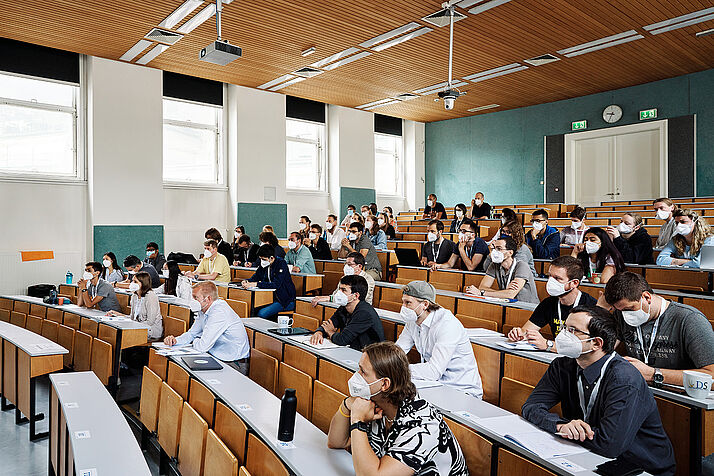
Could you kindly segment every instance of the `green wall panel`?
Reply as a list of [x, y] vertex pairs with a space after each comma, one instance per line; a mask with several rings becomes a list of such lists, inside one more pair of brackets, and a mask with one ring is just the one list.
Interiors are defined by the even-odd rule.
[[[495, 204], [539, 202], [543, 201], [544, 136], [571, 132], [571, 122], [584, 119], [588, 120], [588, 130], [638, 123], [640, 110], [657, 107], [659, 120], [696, 113], [697, 195], [714, 195], [714, 69], [705, 71], [636, 86], [576, 98], [511, 110], [426, 124], [426, 178], [426, 194], [434, 192], [446, 207], [461, 202], [468, 204], [476, 191], [485, 192], [488, 202]], [[609, 125], [602, 120], [602, 110], [609, 104], [619, 104], [624, 110], [623, 118], [616, 125]]]
[[358, 214], [360, 209], [361, 205], [368, 204], [376, 201], [376, 194], [374, 189], [344, 187], [340, 187], [340, 209], [338, 214], [341, 220], [345, 216], [348, 205], [352, 204], [356, 206]]
[[94, 259], [101, 262], [103, 254], [110, 251], [114, 252], [121, 267], [123, 268], [123, 260], [129, 255], [133, 254], [142, 260], [145, 258], [146, 246], [148, 242], [155, 242], [159, 245], [161, 254], [165, 254], [164, 243], [164, 229], [163, 225], [94, 225], [93, 241]]
[[244, 226], [247, 233], [255, 243], [259, 243], [259, 235], [264, 225], [272, 225], [279, 239], [287, 237], [288, 232], [287, 227], [287, 204], [275, 203], [253, 203], [239, 202], [237, 205], [237, 223]]

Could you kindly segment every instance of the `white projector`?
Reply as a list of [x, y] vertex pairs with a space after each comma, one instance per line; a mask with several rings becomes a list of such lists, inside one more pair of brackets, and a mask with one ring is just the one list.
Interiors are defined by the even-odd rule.
[[241, 57], [242, 53], [241, 48], [230, 44], [226, 41], [217, 40], [201, 50], [199, 56], [199, 60], [208, 62], [223, 66], [224, 66]]

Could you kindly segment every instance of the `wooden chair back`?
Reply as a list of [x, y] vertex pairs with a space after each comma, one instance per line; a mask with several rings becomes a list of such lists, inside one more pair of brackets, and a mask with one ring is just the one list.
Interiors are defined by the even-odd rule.
[[46, 317], [47, 309], [47, 307], [43, 305], [39, 304], [34, 304], [34, 303], [30, 305], [30, 310], [29, 314], [35, 316], [39, 317], [43, 319]]
[[143, 373], [140, 397], [139, 418], [146, 429], [150, 432], [156, 432], [159, 413], [159, 405], [162, 381], [160, 377], [154, 373], [151, 369], [145, 366], [143, 369]]
[[180, 319], [169, 317], [163, 317], [164, 335], [169, 336], [167, 335], [179, 336], [187, 331], [187, 326], [186, 322]]
[[276, 476], [289, 476], [289, 472], [283, 463], [267, 445], [252, 433], [248, 437], [248, 447], [246, 459], [246, 468], [252, 473], [257, 475]]
[[94, 337], [98, 337], [98, 322], [86, 317], [81, 317], [80, 328], [81, 331], [86, 333]]
[[317, 373], [317, 364], [318, 360], [316, 355], [293, 345], [285, 344], [284, 347], [284, 355], [283, 362], [309, 375], [313, 380], [316, 379]]
[[168, 316], [171, 317], [183, 320], [187, 326], [190, 324], [190, 310], [185, 307], [174, 305], [169, 305]]
[[36, 334], [41, 335], [43, 322], [44, 319], [33, 315], [27, 315], [26, 322], [26, 329]]
[[203, 473], [203, 467], [208, 426], [205, 420], [190, 406], [188, 402], [184, 402], [179, 436], [178, 455], [178, 467], [179, 471], [182, 476], [201, 476]]
[[29, 314], [30, 308], [30, 303], [22, 301], [16, 300], [15, 302], [14, 300], [13, 310], [24, 314]]
[[491, 476], [491, 459], [493, 444], [473, 430], [455, 421], [445, 418], [446, 422], [460, 446], [464, 455], [470, 476]]
[[216, 434], [213, 430], [208, 430], [206, 442], [204, 465], [204, 474], [208, 476], [212, 475], [238, 476], [238, 460], [229, 449]]
[[5, 322], [10, 322], [10, 317], [11, 311], [7, 309], [0, 309], [0, 321]]
[[63, 364], [65, 368], [71, 367], [73, 362], [74, 350], [75, 330], [70, 327], [63, 325], [59, 325], [57, 333], [57, 343], [69, 351], [67, 354], [63, 354]]
[[148, 367], [163, 381], [165, 381], [167, 377], [168, 359], [164, 356], [158, 355], [154, 348], [150, 348], [149, 351]]
[[177, 364], [169, 360], [168, 365], [168, 370], [166, 383], [180, 395], [182, 399], [187, 400], [189, 391], [189, 383], [190, 377], [188, 372], [183, 368]]
[[294, 313], [293, 316], [294, 321], [293, 324], [294, 327], [302, 327], [307, 329], [311, 331], [315, 331], [319, 327], [320, 323], [317, 318], [306, 316], [300, 314]]
[[279, 361], [282, 361], [283, 357], [283, 346], [282, 341], [263, 333], [259, 332], [254, 335], [254, 348], [267, 354], [273, 357]]
[[249, 317], [249, 310], [248, 303], [239, 300], [231, 299], [226, 299], [226, 301], [229, 305], [239, 317], [244, 318]]
[[257, 349], [253, 349], [251, 353], [249, 373], [249, 377], [254, 381], [272, 393], [274, 393], [277, 385], [278, 369], [278, 360], [275, 358]]
[[10, 316], [10, 323], [16, 326], [24, 328], [26, 324], [27, 319], [27, 315], [23, 313], [16, 311], [11, 311]]
[[91, 370], [91, 362], [93, 341], [93, 337], [90, 335], [81, 331], [75, 331], [74, 346], [73, 365], [74, 371], [87, 371]]
[[76, 330], [80, 330], [80, 316], [69, 312], [65, 312], [63, 318], [63, 324], [72, 328]]
[[310, 419], [312, 404], [312, 392], [313, 380], [309, 375], [282, 362], [280, 364], [278, 385], [276, 393], [278, 397], [282, 396], [287, 388], [291, 388], [296, 390], [297, 404], [297, 411], [307, 419]]
[[344, 394], [348, 394], [349, 390], [347, 382], [353, 373], [342, 367], [324, 359], [319, 360], [319, 380], [326, 385]]
[[106, 324], [100, 322], [98, 329], [98, 337], [104, 341], [112, 345], [113, 349], [116, 346], [118, 333], [117, 329]]
[[183, 400], [180, 395], [169, 386], [166, 382], [162, 382], [159, 406], [159, 415], [157, 425], [158, 440], [161, 447], [170, 459], [177, 457], [177, 449], [179, 442], [181, 417], [183, 410]]
[[205, 387], [202, 383], [195, 379], [191, 379], [189, 386], [189, 397], [188, 401], [191, 406], [208, 424], [211, 429], [214, 423], [214, 408], [216, 399], [212, 391]]
[[222, 401], [216, 401], [215, 424], [214, 430], [221, 440], [230, 450], [237, 459], [239, 464], [244, 464], [246, 451], [247, 437], [247, 427], [240, 417], [229, 408]]
[[59, 309], [53, 308], [47, 308], [46, 319], [55, 322], [59, 324], [62, 324], [63, 320], [63, 311]]
[[111, 344], [108, 343], [98, 338], [94, 338], [91, 355], [91, 369], [105, 386], [109, 384], [109, 380], [112, 375], [112, 371], [113, 353]]
[[42, 335], [52, 341], [57, 343], [59, 324], [53, 321], [45, 320], [42, 326]]
[[336, 411], [338, 411], [339, 406], [347, 395], [344, 394], [328, 386], [317, 380], [313, 382], [313, 396], [312, 400], [313, 404], [311, 415], [311, 422], [326, 434], [328, 432], [330, 423]]

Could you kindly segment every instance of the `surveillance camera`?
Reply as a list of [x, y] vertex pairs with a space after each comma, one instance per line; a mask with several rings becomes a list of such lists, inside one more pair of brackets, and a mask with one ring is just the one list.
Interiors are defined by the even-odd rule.
[[452, 89], [448, 89], [438, 93], [438, 97], [444, 100], [444, 105], [446, 110], [452, 110], [454, 106], [454, 103], [457, 98], [466, 93], [462, 93], [457, 90]]
[[452, 110], [454, 106], [455, 97], [445, 97], [444, 100], [444, 105], [446, 110]]

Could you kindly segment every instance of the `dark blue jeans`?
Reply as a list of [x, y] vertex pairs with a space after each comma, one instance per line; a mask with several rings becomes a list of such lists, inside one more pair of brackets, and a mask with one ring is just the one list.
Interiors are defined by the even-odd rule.
[[277, 320], [277, 316], [280, 312], [287, 311], [293, 311], [295, 308], [295, 303], [294, 301], [290, 303], [286, 306], [283, 306], [280, 302], [276, 301], [271, 304], [257, 309], [256, 315], [262, 318], [274, 320]]

